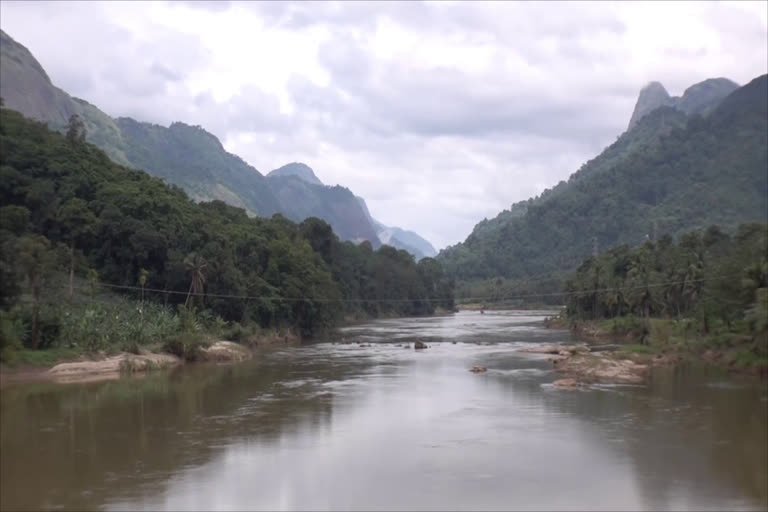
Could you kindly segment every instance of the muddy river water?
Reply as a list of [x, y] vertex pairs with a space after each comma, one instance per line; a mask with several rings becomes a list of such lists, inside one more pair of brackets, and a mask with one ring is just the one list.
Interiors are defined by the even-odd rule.
[[[191, 365], [141, 378], [64, 385], [47, 382], [9, 383], [0, 392], [0, 507], [4, 510], [40, 509], [169, 510], [765, 510], [768, 506], [768, 393], [765, 383], [693, 368], [659, 369], [645, 386], [597, 385], [581, 391], [557, 390], [550, 385], [557, 377], [545, 355], [517, 352], [521, 347], [570, 341], [570, 333], [541, 327], [545, 312], [466, 312], [444, 317], [386, 320], [345, 328], [329, 342], [264, 352], [251, 361], [234, 365]], [[431, 346], [419, 352], [401, 345], [419, 339]], [[474, 364], [488, 367], [486, 374], [468, 372]]]

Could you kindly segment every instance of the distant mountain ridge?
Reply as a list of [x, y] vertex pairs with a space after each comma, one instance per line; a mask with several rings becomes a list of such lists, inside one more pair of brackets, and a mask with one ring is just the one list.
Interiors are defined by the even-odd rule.
[[369, 220], [375, 228], [378, 236], [382, 243], [387, 244], [400, 249], [404, 249], [414, 255], [418, 259], [425, 257], [435, 257], [437, 253], [431, 243], [413, 231], [408, 231], [398, 227], [389, 227], [378, 221], [371, 216], [366, 203], [362, 197], [356, 196]]
[[[370, 213], [364, 198], [357, 196], [352, 196], [357, 203], [358, 207], [373, 229], [375, 239], [379, 242], [396, 248], [405, 250], [412, 254], [417, 259], [436, 256], [437, 252], [431, 244], [419, 235], [411, 231], [407, 231], [397, 227], [387, 227], [373, 218]], [[281, 180], [276, 178], [291, 177], [295, 180], [299, 180], [310, 186], [306, 190], [314, 190], [317, 194], [322, 189], [312, 188], [325, 186], [314, 173], [312, 168], [302, 163], [294, 162], [272, 171], [267, 174], [267, 179], [273, 184], [275, 193], [284, 197], [286, 201], [307, 201], [307, 197], [300, 199], [300, 195], [296, 189], [296, 184], [291, 180]], [[357, 209], [348, 205], [344, 207], [357, 213]], [[293, 182], [293, 190], [289, 191], [285, 187], [290, 187]], [[345, 201], [349, 199], [345, 194]], [[280, 190], [277, 188], [280, 183]], [[292, 198], [288, 198], [292, 193]]]
[[[368, 240], [375, 247], [382, 245], [377, 235], [378, 227], [371, 222], [353, 194], [346, 187], [325, 187], [308, 165], [294, 162], [273, 171], [266, 177], [239, 157], [226, 151], [217, 137], [200, 127], [176, 122], [167, 127], [123, 117], [114, 119], [89, 103], [71, 96], [54, 85], [45, 71], [29, 50], [0, 30], [0, 94], [7, 108], [17, 110], [27, 117], [44, 122], [56, 130], [64, 130], [71, 115], [78, 114], [85, 123], [87, 140], [105, 151], [115, 162], [131, 167], [139, 168], [182, 188], [196, 201], [220, 200], [246, 210], [250, 215], [269, 216], [280, 213], [293, 220], [300, 221], [309, 216], [316, 216], [328, 222], [341, 239], [357, 242]], [[422, 255], [415, 249], [410, 251], [417, 259]]]
[[640, 119], [662, 106], [667, 106], [675, 108], [690, 116], [694, 114], [705, 114], [713, 108], [729, 94], [738, 88], [738, 84], [726, 78], [715, 78], [702, 81], [687, 88], [681, 97], [671, 97], [660, 82], [654, 81], [647, 84], [641, 90], [628, 126], [628, 131], [636, 126]]
[[[315, 176], [313, 170], [304, 164], [297, 164], [302, 171], [302, 175], [293, 174], [289, 172], [269, 173], [266, 179], [267, 184], [275, 198], [283, 205], [291, 205], [291, 209], [285, 208], [285, 216], [292, 220], [300, 221], [308, 217], [317, 217], [327, 221], [340, 238], [358, 243], [368, 240], [375, 249], [382, 245], [376, 232], [351, 191], [345, 187], [323, 185]], [[305, 180], [303, 175], [311, 175], [316, 183]]]

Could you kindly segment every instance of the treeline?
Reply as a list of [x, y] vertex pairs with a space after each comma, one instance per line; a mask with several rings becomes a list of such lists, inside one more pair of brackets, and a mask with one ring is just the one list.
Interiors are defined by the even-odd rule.
[[676, 243], [668, 234], [656, 242], [649, 241], [634, 250], [626, 245], [616, 246], [594, 258], [587, 259], [566, 281], [567, 315], [573, 319], [594, 319], [632, 316], [641, 318], [660, 317], [692, 320], [700, 333], [729, 332], [755, 333], [767, 331], [768, 325], [768, 225], [761, 223], [741, 224], [732, 236], [713, 226], [703, 232], [695, 231], [684, 234]]
[[559, 274], [552, 274], [526, 279], [512, 279], [499, 277], [494, 279], [457, 281], [455, 287], [455, 296], [457, 304], [472, 304], [480, 307], [493, 308], [534, 308], [542, 306], [559, 306], [563, 304], [563, 276]]
[[[68, 299], [83, 295], [82, 288], [105, 286], [138, 302], [152, 302], [173, 310], [178, 307], [205, 313], [221, 324], [255, 325], [264, 328], [292, 328], [307, 336], [337, 325], [345, 316], [416, 315], [433, 313], [437, 307], [453, 309], [453, 286], [437, 261], [426, 257], [417, 264], [407, 252], [386, 246], [374, 252], [369, 243], [340, 242], [327, 223], [313, 217], [298, 224], [277, 215], [271, 218], [249, 218], [243, 210], [218, 201], [194, 204], [182, 190], [141, 172], [114, 164], [103, 152], [83, 141], [82, 128], [75, 122], [66, 136], [48, 130], [45, 125], [26, 119], [15, 111], [0, 108], [0, 277], [2, 281], [0, 304], [7, 320], [13, 311], [15, 322], [22, 317], [24, 343], [33, 348], [56, 344], [67, 311], [62, 308]], [[53, 324], [46, 337], [40, 323], [48, 307], [47, 322]]]

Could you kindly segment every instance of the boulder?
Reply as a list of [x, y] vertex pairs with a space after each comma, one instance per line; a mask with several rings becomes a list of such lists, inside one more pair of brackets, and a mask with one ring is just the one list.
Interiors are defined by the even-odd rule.
[[229, 362], [236, 362], [246, 360], [252, 358], [252, 352], [242, 345], [233, 342], [225, 341], [218, 341], [208, 347], [200, 350], [200, 359], [204, 361]]
[[649, 370], [648, 365], [642, 364], [626, 359], [616, 359], [609, 357], [598, 356], [594, 354], [580, 354], [560, 360], [556, 366], [556, 370], [570, 376], [589, 382], [624, 383], [638, 384], [644, 382]]
[[562, 389], [576, 389], [579, 385], [578, 380], [571, 378], [562, 379], [556, 380], [553, 384], [554, 387]]
[[427, 345], [421, 341], [416, 341], [414, 344], [414, 349], [418, 350], [421, 349], [426, 349], [427, 347]]
[[487, 368], [483, 366], [475, 365], [477, 366], [473, 366], [470, 370], [470, 372], [475, 373], [483, 373], [487, 371]]
[[181, 359], [171, 354], [164, 354], [146, 353], [138, 355], [125, 353], [120, 354], [98, 360], [61, 363], [48, 370], [48, 374], [57, 380], [75, 382], [115, 378], [121, 373], [138, 373], [156, 369], [168, 368], [182, 363]]

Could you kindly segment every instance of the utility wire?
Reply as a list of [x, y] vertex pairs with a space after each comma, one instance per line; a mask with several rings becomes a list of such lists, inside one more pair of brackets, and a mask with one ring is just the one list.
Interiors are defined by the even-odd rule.
[[[357, 299], [267, 296], [227, 294], [203, 293], [144, 287], [143, 292], [148, 293], [153, 293], [225, 299], [295, 302], [354, 303], [404, 303], [417, 301], [426, 302], [444, 302], [446, 298], [392, 299]], [[735, 274], [688, 280], [662, 282], [628, 287], [619, 287], [558, 292], [521, 294], [517, 295], [497, 296], [482, 296], [465, 298], [461, 301], [503, 301], [529, 298], [548, 297], [566, 297], [576, 295], [590, 295], [595, 293], [612, 292], [620, 292], [662, 287], [679, 284], [687, 284], [732, 279], [742, 274]], [[120, 285], [105, 283], [98, 283], [97, 286], [119, 290], [125, 290], [142, 291], [142, 287], [130, 285]], [[72, 287], [81, 290], [90, 288], [90, 286], [76, 285]], [[68, 284], [61, 287], [68, 288]]]

